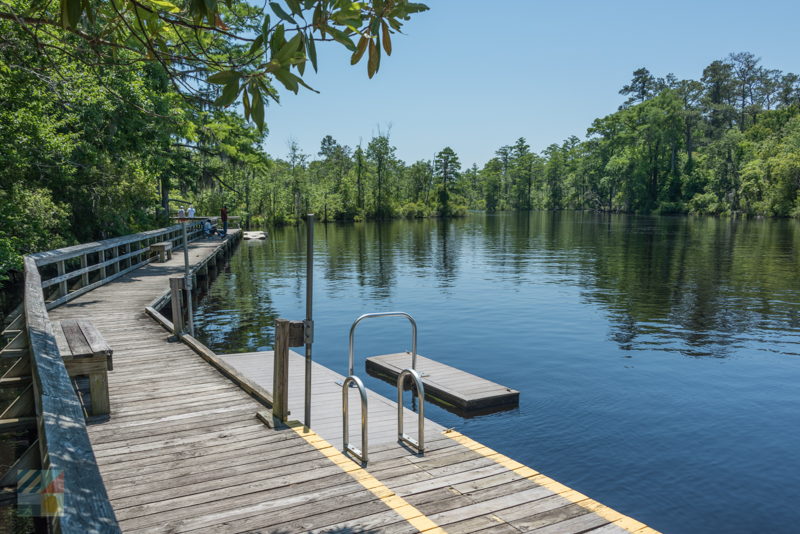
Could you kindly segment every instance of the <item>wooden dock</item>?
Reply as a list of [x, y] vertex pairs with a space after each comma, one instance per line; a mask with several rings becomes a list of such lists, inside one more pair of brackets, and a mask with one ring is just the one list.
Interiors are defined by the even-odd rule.
[[[420, 373], [425, 389], [426, 396], [436, 404], [468, 414], [478, 412], [483, 413], [519, 406], [519, 391], [495, 383], [464, 371], [417, 354], [416, 368]], [[394, 383], [402, 370], [412, 366], [412, 355], [408, 352], [367, 357], [366, 362], [366, 369], [369, 374]]]
[[[48, 357], [56, 348], [49, 321], [90, 320], [113, 349], [113, 370], [108, 373], [110, 415], [85, 427], [90, 442], [51, 443], [48, 464], [65, 468], [65, 511], [56, 521], [60, 532], [231, 532], [504, 532], [575, 533], [654, 532], [643, 524], [606, 507], [497, 452], [426, 420], [427, 454], [417, 455], [393, 442], [397, 414], [393, 402], [370, 393], [371, 440], [370, 461], [365, 468], [340, 453], [341, 425], [340, 414], [341, 390], [336, 388], [337, 375], [321, 366], [314, 366], [312, 430], [295, 423], [279, 429], [268, 428], [255, 416], [269, 405], [268, 355], [260, 353], [215, 356], [188, 336], [182, 342], [173, 340], [167, 320], [153, 321], [154, 303], [163, 303], [170, 277], [182, 275], [183, 255], [177, 251], [167, 263], [138, 262], [142, 264], [74, 297], [61, 295], [62, 304], [40, 318], [44, 325], [26, 335], [32, 340], [30, 359], [35, 368], [62, 364]], [[59, 419], [55, 403], [37, 417], [58, 431], [46, 434], [49, 440], [83, 425], [74, 414]], [[302, 375], [298, 373], [299, 355], [292, 355], [289, 372], [290, 408], [296, 419], [301, 413]], [[223, 247], [219, 240], [197, 242], [189, 246], [191, 265], [209, 267], [208, 259]], [[406, 411], [407, 433], [416, 428], [414, 412]], [[80, 465], [58, 459], [78, 454]], [[40, 349], [37, 336], [53, 340]], [[355, 421], [351, 425], [354, 441], [360, 426]], [[92, 479], [92, 470], [98, 470], [102, 481]]]

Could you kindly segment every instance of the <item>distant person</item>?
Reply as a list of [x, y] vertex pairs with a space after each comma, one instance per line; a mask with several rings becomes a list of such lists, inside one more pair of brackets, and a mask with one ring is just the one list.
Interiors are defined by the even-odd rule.
[[212, 224], [209, 219], [205, 219], [202, 225], [203, 230], [204, 234], [207, 238], [211, 238], [219, 233], [216, 226]]
[[191, 206], [190, 204], [187, 215], [188, 215], [188, 218], [194, 218], [195, 216], [195, 209], [192, 204]]
[[185, 212], [184, 207], [181, 206], [178, 211], [177, 216], [179, 219], [183, 219], [185, 216]]
[[221, 234], [222, 236], [226, 236], [227, 235], [228, 223], [228, 212], [227, 207], [226, 205], [222, 207], [220, 214], [220, 218], [223, 224], [223, 230]]

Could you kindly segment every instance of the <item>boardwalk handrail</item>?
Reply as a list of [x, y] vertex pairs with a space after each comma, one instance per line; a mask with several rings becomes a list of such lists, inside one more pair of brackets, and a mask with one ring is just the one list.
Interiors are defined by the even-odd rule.
[[[37, 444], [32, 448], [44, 473], [41, 479], [58, 487], [58, 479], [63, 481], [62, 501], [54, 508], [52, 504], [57, 497], [51, 496], [49, 501], [42, 501], [50, 532], [81, 534], [89, 532], [118, 533], [120, 529], [100, 473], [88, 433], [83, 409], [58, 348], [48, 310], [150, 262], [150, 244], [169, 239], [175, 247], [184, 245], [181, 224], [170, 227], [28, 255], [24, 257], [24, 292], [21, 313], [24, 326], [22, 333], [27, 340], [26, 354], [13, 367], [26, 368], [29, 362], [32, 381], [34, 412], [38, 434]], [[202, 233], [198, 223], [190, 226], [188, 241]], [[51, 300], [46, 300], [46, 288], [57, 285], [57, 291]], [[27, 460], [18, 465], [30, 465]]]
[[[42, 289], [58, 286], [50, 301], [45, 294], [46, 308], [51, 309], [150, 262], [150, 245], [163, 241], [171, 241], [174, 249], [183, 246], [182, 226], [179, 224], [163, 228], [100, 241], [67, 247], [28, 255], [39, 269], [42, 280], [40, 285]], [[202, 234], [201, 221], [187, 223], [188, 241], [192, 241]], [[56, 272], [46, 276], [41, 269], [52, 264], [56, 264]], [[96, 281], [89, 280], [95, 271], [100, 271]], [[69, 265], [77, 259], [81, 260], [79, 265]], [[76, 278], [80, 279], [78, 283], [73, 282]]]
[[355, 329], [361, 321], [368, 318], [387, 317], [406, 317], [411, 324], [412, 330], [412, 369], [416, 369], [417, 349], [417, 327], [416, 322], [410, 314], [400, 311], [392, 311], [388, 312], [379, 312], [363, 314], [354, 321], [351, 327], [349, 335], [348, 366], [349, 375], [354, 375], [354, 337]]
[[39, 437], [41, 467], [55, 477], [63, 476], [63, 501], [58, 513], [48, 518], [51, 531], [66, 534], [82, 534], [88, 532], [116, 533], [120, 530], [97, 464], [88, 434], [81, 404], [73, 387], [58, 349], [45, 304], [40, 275], [33, 257], [27, 255], [24, 259], [24, 313], [29, 346], [31, 370], [33, 379], [34, 399]]

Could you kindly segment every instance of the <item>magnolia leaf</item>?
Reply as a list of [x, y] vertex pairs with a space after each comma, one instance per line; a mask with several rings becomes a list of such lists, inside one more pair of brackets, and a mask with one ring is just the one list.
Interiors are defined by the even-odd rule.
[[288, 14], [287, 14], [279, 4], [275, 2], [270, 2], [270, 6], [273, 12], [277, 15], [282, 19], [295, 25], [294, 19]]
[[241, 75], [234, 71], [222, 71], [209, 76], [207, 80], [209, 83], [221, 85], [226, 85], [235, 79], [237, 82]]
[[147, 0], [147, 3], [151, 4], [165, 10], [170, 13], [175, 13], [180, 12], [180, 8], [172, 3], [165, 0]]
[[342, 44], [349, 50], [352, 52], [355, 52], [356, 48], [349, 36], [344, 32], [334, 27], [328, 26], [326, 29], [336, 41]]
[[285, 0], [287, 5], [288, 5], [292, 14], [297, 15], [302, 13], [301, 6], [300, 8], [299, 0]]
[[390, 36], [390, 32], [386, 21], [382, 21], [382, 27], [383, 35], [382, 33], [383, 41], [383, 47], [387, 54], [387, 55], [391, 55], [392, 51], [392, 45]]
[[315, 72], [317, 72], [317, 57], [316, 52], [315, 41], [312, 34], [306, 40], [307, 55], [310, 60]]
[[374, 40], [370, 39], [369, 42], [368, 78], [372, 78], [378, 70], [380, 62], [380, 48], [376, 44]]
[[264, 130], [265, 102], [261, 95], [260, 91], [256, 91], [253, 95], [253, 99], [251, 108], [252, 112], [252, 117], [258, 128], [262, 133]]
[[242, 91], [242, 102], [244, 110], [245, 119], [248, 120], [250, 119], [251, 110], [250, 103], [250, 99], [247, 91]]
[[367, 48], [370, 39], [363, 35], [360, 39], [356, 50], [353, 54], [351, 58], [351, 65], [357, 64], [361, 59], [363, 55]]
[[236, 99], [238, 95], [239, 91], [239, 81], [238, 77], [225, 85], [221, 94], [215, 101], [215, 105], [226, 107], [232, 104]]
[[273, 55], [273, 59], [281, 63], [285, 63], [298, 49], [298, 45], [302, 44], [302, 34], [298, 33], [290, 40], [284, 44], [278, 52], [278, 53]]
[[296, 94], [299, 89], [298, 82], [298, 78], [293, 74], [286, 69], [281, 69], [283, 70], [278, 70], [273, 73], [276, 79], [277, 79], [289, 90]]
[[256, 37], [249, 50], [248, 54], [252, 55], [258, 51], [262, 48], [263, 44], [264, 37], [262, 33]]
[[83, 7], [81, 0], [61, 0], [61, 15], [62, 19], [61, 22], [63, 27], [73, 29], [77, 26], [81, 16]]

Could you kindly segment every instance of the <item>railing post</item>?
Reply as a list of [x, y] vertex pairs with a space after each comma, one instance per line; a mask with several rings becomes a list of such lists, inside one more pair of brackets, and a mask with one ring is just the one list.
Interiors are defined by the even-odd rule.
[[[58, 293], [58, 297], [63, 297], [68, 294], [68, 290], [67, 281], [65, 280], [58, 284], [59, 289]], [[58, 277], [64, 275], [66, 271], [65, 266], [65, 261], [60, 261], [56, 263]]]
[[184, 329], [182, 298], [182, 292], [184, 288], [184, 278], [170, 278], [171, 306], [172, 310], [173, 332], [176, 336], [180, 336]]
[[[89, 285], [89, 276], [88, 272], [84, 272], [81, 276], [81, 287], [85, 287]], [[88, 268], [88, 258], [85, 252], [80, 258], [80, 264], [82, 269]]]
[[304, 321], [292, 321], [284, 319], [276, 319], [275, 330], [273, 385], [273, 417], [280, 421], [287, 421], [289, 413], [288, 405], [289, 348], [302, 346], [304, 342]]
[[286, 421], [288, 417], [288, 364], [290, 321], [285, 319], [276, 319], [275, 326], [274, 364], [273, 379], [273, 416], [280, 421]]
[[[100, 250], [98, 253], [98, 260], [101, 264], [105, 262], [106, 261], [106, 257], [105, 250]], [[107, 273], [105, 265], [100, 268], [100, 279], [103, 280], [107, 277]]]

